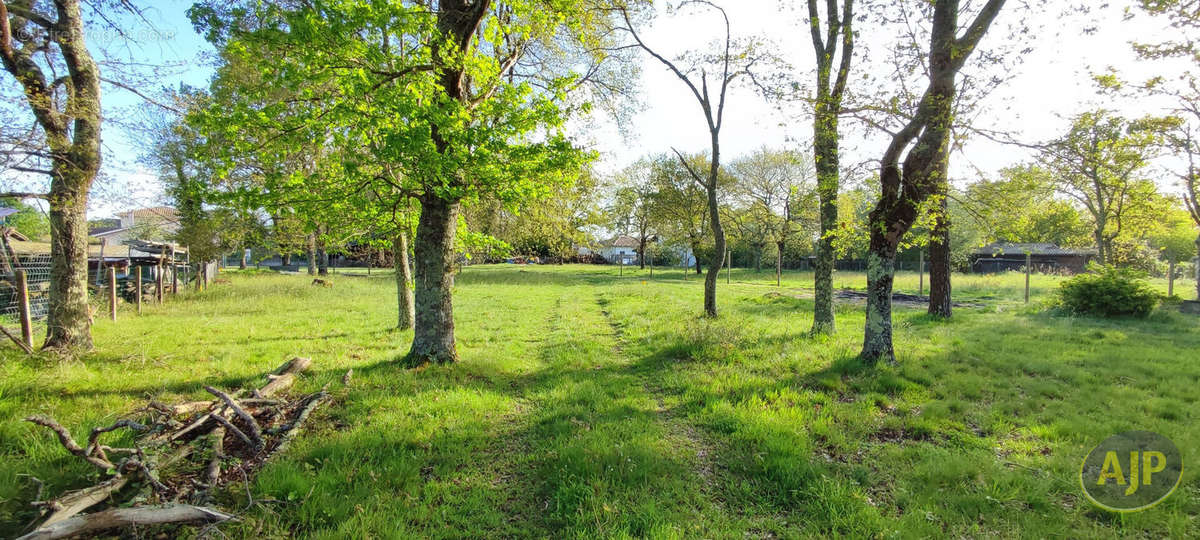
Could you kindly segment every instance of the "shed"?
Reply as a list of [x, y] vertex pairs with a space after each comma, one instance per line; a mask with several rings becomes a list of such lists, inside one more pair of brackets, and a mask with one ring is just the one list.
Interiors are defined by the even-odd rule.
[[1074, 274], [1084, 272], [1088, 264], [1096, 258], [1098, 252], [1094, 249], [1063, 248], [1051, 243], [1005, 243], [997, 242], [978, 248], [970, 254], [971, 270], [976, 273], [991, 273], [1009, 271], [1019, 271], [1023, 269], [1028, 255], [1033, 269], [1039, 273]]

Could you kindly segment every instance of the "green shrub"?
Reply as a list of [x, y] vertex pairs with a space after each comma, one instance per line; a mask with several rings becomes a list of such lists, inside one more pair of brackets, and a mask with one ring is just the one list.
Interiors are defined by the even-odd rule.
[[1078, 275], [1061, 283], [1058, 293], [1061, 304], [1067, 309], [1078, 314], [1108, 317], [1124, 316], [1145, 317], [1149, 315], [1160, 299], [1161, 295], [1147, 284], [1140, 273], [1129, 269], [1122, 269], [1111, 266], [1092, 266], [1087, 273]]

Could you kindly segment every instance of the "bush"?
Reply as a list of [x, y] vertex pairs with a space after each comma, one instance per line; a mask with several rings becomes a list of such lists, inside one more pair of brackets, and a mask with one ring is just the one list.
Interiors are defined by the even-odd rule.
[[1089, 273], [1078, 275], [1061, 283], [1059, 293], [1059, 298], [1063, 306], [1073, 312], [1079, 314], [1107, 317], [1124, 316], [1145, 317], [1149, 315], [1160, 299], [1161, 295], [1147, 284], [1138, 272], [1128, 269], [1121, 269], [1110, 266], [1094, 267], [1089, 268]]

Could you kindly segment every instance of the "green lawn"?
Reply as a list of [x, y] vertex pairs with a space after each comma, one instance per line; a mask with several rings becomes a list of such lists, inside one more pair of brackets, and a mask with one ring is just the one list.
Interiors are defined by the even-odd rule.
[[[96, 320], [97, 352], [73, 363], [24, 358], [9, 343], [0, 356], [0, 538], [15, 535], [33, 516], [27, 504], [37, 491], [25, 473], [46, 481], [48, 495], [86, 484], [90, 471], [44, 431], [19, 420], [30, 413], [52, 414], [78, 434], [141, 406], [149, 396], [164, 400], [205, 399], [204, 383], [233, 388], [252, 383], [292, 355], [312, 356], [317, 365], [298, 390], [312, 391], [329, 382], [335, 399], [288, 451], [250, 481], [254, 498], [279, 500], [245, 509], [245, 489], [231, 489], [223, 498], [242, 520], [220, 527], [229, 538], [596, 537], [713, 538], [850, 536], [857, 537], [1195, 537], [1200, 535], [1200, 488], [1193, 464], [1200, 458], [1200, 321], [1163, 308], [1146, 320], [1109, 321], [1055, 316], [1042, 309], [1058, 278], [1035, 276], [1031, 306], [1022, 304], [1023, 276], [955, 276], [956, 298], [986, 306], [959, 309], [951, 322], [932, 321], [921, 309], [897, 309], [897, 365], [866, 370], [855, 361], [863, 325], [862, 305], [839, 303], [837, 336], [811, 339], [811, 273], [789, 273], [779, 289], [771, 272], [734, 271], [731, 285], [720, 282], [720, 319], [701, 319], [701, 279], [672, 271], [618, 273], [611, 267], [502, 265], [465, 268], [455, 292], [460, 363], [407, 371], [393, 362], [407, 351], [411, 332], [393, 332], [395, 292], [391, 274], [333, 276], [334, 289], [311, 287], [307, 276], [229, 275], [233, 282], [148, 307], [141, 318], [124, 308], [117, 323]], [[1169, 500], [1143, 513], [1116, 515], [1093, 508], [1080, 494], [1075, 476], [1084, 454], [1109, 435], [1132, 429], [1153, 429], [1175, 440], [1187, 464], [1182, 486]], [[864, 289], [862, 274], [838, 273], [836, 285]], [[898, 291], [916, 292], [916, 274], [899, 278]], [[1178, 281], [1176, 291], [1192, 298], [1192, 282]], [[349, 367], [356, 373], [348, 389], [339, 380]]]

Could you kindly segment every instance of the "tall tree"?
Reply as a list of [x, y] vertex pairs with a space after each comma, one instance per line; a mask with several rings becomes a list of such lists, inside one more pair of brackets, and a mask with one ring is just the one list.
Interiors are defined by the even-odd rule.
[[[91, 348], [90, 318], [87, 302], [87, 227], [86, 214], [89, 192], [101, 164], [101, 106], [100, 71], [85, 42], [85, 28], [79, 0], [56, 0], [49, 2], [0, 1], [0, 56], [5, 70], [23, 89], [25, 103], [31, 111], [44, 138], [44, 150], [35, 151], [49, 163], [49, 169], [20, 168], [51, 177], [49, 193], [41, 196], [49, 201], [51, 233], [51, 268], [46, 340], [43, 348], [66, 350]], [[59, 66], [66, 66], [66, 75], [54, 77]]]
[[[690, 176], [705, 189], [711, 230], [714, 243], [713, 258], [705, 278], [704, 293], [704, 311], [707, 317], [717, 317], [717, 280], [725, 254], [726, 238], [721, 219], [719, 184], [721, 169], [721, 152], [720, 133], [724, 123], [728, 92], [731, 85], [743, 78], [755, 82], [755, 70], [765, 64], [774, 63], [774, 59], [761, 44], [750, 41], [734, 43], [728, 16], [724, 9], [707, 0], [686, 0], [676, 7], [696, 6], [718, 12], [723, 22], [724, 35], [719, 50], [712, 54], [686, 56], [676, 61], [669, 60], [645, 42], [632, 20], [630, 10], [624, 6], [618, 7], [626, 25], [624, 29], [633, 39], [636, 45], [664, 66], [687, 87], [701, 109], [709, 135], [709, 157], [707, 171], [701, 171], [693, 167], [681, 152], [673, 149], [679, 161], [688, 171]], [[710, 70], [716, 77], [710, 94]]]
[[1155, 191], [1139, 174], [1146, 168], [1159, 143], [1163, 125], [1162, 119], [1148, 118], [1132, 121], [1104, 110], [1082, 113], [1075, 117], [1068, 132], [1055, 140], [1046, 143], [1040, 159], [1051, 172], [1055, 188], [1058, 192], [1073, 199], [1085, 208], [1092, 219], [1094, 241], [1101, 265], [1112, 262], [1113, 241], [1122, 233], [1125, 217], [1146, 203]]
[[965, 28], [959, 26], [960, 0], [934, 0], [930, 35], [928, 83], [913, 117], [892, 137], [880, 163], [881, 197], [869, 216], [870, 244], [868, 256], [868, 293], [862, 357], [866, 362], [894, 361], [891, 299], [897, 250], [902, 239], [917, 219], [919, 206], [938, 190], [944, 178], [952, 125], [957, 76], [1005, 4], [1005, 0], [988, 0]]
[[[749, 207], [748, 216], [776, 247], [776, 271], [777, 285], [781, 282], [783, 254], [787, 243], [800, 227], [805, 207], [809, 204], [814, 193], [812, 188], [813, 168], [810, 161], [798, 152], [763, 147], [733, 162], [730, 168], [737, 181], [736, 191]], [[760, 246], [757, 259], [762, 260]], [[820, 243], [824, 240], [818, 240], [818, 251]], [[757, 268], [762, 262], [756, 262]]]
[[838, 224], [838, 196], [840, 180], [840, 143], [839, 120], [843, 110], [843, 102], [854, 51], [853, 9], [855, 0], [844, 0], [840, 14], [837, 0], [827, 0], [825, 7], [825, 28], [823, 29], [817, 0], [807, 0], [809, 26], [816, 63], [816, 91], [813, 101], [813, 160], [816, 168], [820, 213], [820, 228], [814, 271], [814, 309], [813, 334], [833, 334], [836, 328], [833, 310], [833, 273], [835, 257], [835, 236]]
[[[655, 158], [651, 180], [653, 185], [652, 206], [652, 213], [660, 223], [663, 232], [685, 243], [696, 261], [695, 273], [699, 275], [702, 271], [699, 261], [702, 246], [707, 239], [709, 227], [707, 194], [703, 186], [695, 182], [688, 170], [673, 156], [663, 155]], [[693, 169], [703, 168], [708, 160], [707, 156], [701, 154], [684, 156], [692, 163]], [[728, 179], [721, 182], [727, 185]]]
[[[384, 207], [397, 198], [413, 199], [420, 207], [414, 241], [415, 323], [413, 342], [406, 362], [410, 365], [456, 361], [452, 293], [456, 263], [455, 241], [462, 205], [486, 197], [511, 201], [540, 196], [547, 185], [563, 182], [590, 157], [565, 136], [563, 122], [579, 108], [567, 106], [567, 98], [586, 85], [592, 70], [582, 76], [572, 70], [585, 63], [544, 61], [558, 58], [556, 51], [568, 50], [597, 63], [609, 56], [607, 14], [590, 3], [555, 1], [534, 3], [452, 0], [382, 4], [367, 0], [320, 4], [247, 0], [231, 10], [226, 2], [207, 2], [192, 11], [219, 47], [254, 64], [268, 84], [262, 87], [301, 88], [299, 99], [277, 100], [251, 110], [234, 106], [230, 112], [240, 127], [264, 126], [285, 139], [316, 136], [336, 148], [364, 148], [373, 161], [394, 168], [400, 175], [347, 174], [332, 193], [373, 190]], [[309, 114], [291, 114], [302, 101]]]

